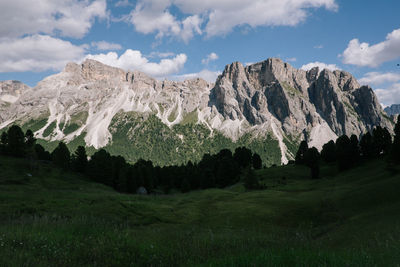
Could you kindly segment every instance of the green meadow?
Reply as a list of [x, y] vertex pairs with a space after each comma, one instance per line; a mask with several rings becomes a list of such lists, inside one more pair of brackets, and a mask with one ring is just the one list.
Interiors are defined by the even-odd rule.
[[112, 189], [93, 182], [82, 176], [57, 169], [50, 163], [36, 163], [32, 166], [25, 160], [0, 156], [0, 266], [262, 266], [400, 266], [400, 167], [388, 169], [386, 162], [382, 159], [365, 162], [350, 170], [338, 173], [335, 165], [321, 165], [321, 179], [313, 180], [309, 179], [309, 169], [303, 166], [289, 165], [258, 170], [254, 173], [265, 186], [264, 190], [246, 191], [241, 183], [222, 189], [211, 189], [165, 195], [132, 195], [117, 193]]

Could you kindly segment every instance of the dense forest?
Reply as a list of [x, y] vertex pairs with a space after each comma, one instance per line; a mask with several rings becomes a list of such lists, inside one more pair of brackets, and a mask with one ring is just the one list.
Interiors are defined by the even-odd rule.
[[65, 170], [82, 173], [93, 181], [110, 186], [119, 192], [130, 193], [168, 193], [172, 190], [178, 190], [182, 192], [187, 192], [191, 190], [217, 187], [222, 188], [237, 183], [240, 179], [243, 173], [248, 174], [243, 178], [248, 180], [246, 183], [249, 188], [258, 188], [258, 183], [253, 179], [251, 169], [261, 169], [262, 161], [259, 155], [244, 147], [237, 147], [234, 152], [225, 148], [215, 155], [205, 154], [198, 163], [194, 165], [190, 160], [186, 165], [158, 167], [153, 165], [152, 161], [140, 159], [134, 164], [128, 163], [123, 156], [112, 156], [103, 148], [88, 157], [84, 146], [78, 146], [75, 152], [71, 153], [64, 142], [59, 142], [57, 147], [50, 153], [37, 143], [31, 130], [27, 130], [25, 134], [19, 126], [14, 125], [1, 134], [0, 153], [4, 155], [25, 158], [30, 161], [32, 169], [37, 167], [36, 161], [52, 162], [56, 166]]
[[[244, 147], [236, 148], [234, 152], [228, 149], [223, 149], [215, 155], [204, 154], [201, 160], [195, 164], [189, 161], [184, 165], [176, 166], [154, 166], [152, 161], [140, 159], [134, 164], [130, 164], [121, 156], [112, 156], [104, 149], [99, 150], [89, 157], [86, 152], [85, 147], [79, 146], [72, 154], [64, 142], [59, 142], [57, 147], [50, 153], [37, 143], [32, 130], [27, 130], [25, 134], [19, 126], [13, 125], [7, 131], [2, 133], [0, 143], [0, 154], [10, 156], [28, 159], [31, 169], [38, 168], [38, 161], [49, 162], [64, 170], [83, 174], [93, 181], [107, 185], [120, 192], [127, 193], [167, 193], [179, 191], [186, 192], [197, 189], [216, 188], [222, 188], [236, 183], [242, 180], [247, 189], [263, 189], [252, 170], [262, 168], [263, 164], [259, 155]], [[330, 164], [336, 164], [339, 171], [345, 170], [356, 166], [362, 161], [382, 157], [387, 157], [388, 168], [400, 162], [400, 119], [395, 126], [393, 138], [387, 129], [379, 126], [361, 136], [360, 140], [354, 134], [350, 138], [344, 134], [335, 141], [330, 141], [324, 145], [320, 153], [315, 147], [309, 148], [306, 141], [301, 142], [294, 161], [289, 162], [289, 164], [307, 165], [310, 169], [310, 178], [315, 179], [320, 178], [320, 161]]]

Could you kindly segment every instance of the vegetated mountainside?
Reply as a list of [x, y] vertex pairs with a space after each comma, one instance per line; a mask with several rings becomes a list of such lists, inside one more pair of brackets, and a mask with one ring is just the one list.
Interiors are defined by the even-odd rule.
[[400, 104], [391, 104], [393, 105], [384, 108], [384, 111], [390, 116], [400, 114]]
[[[344, 71], [334, 71], [314, 69], [306, 71], [296, 69], [279, 59], [272, 58], [261, 62], [244, 67], [239, 61], [226, 66], [224, 71], [213, 84], [200, 79], [187, 80], [183, 82], [159, 81], [137, 71], [130, 72], [108, 66], [93, 60], [86, 60], [81, 64], [69, 63], [61, 73], [47, 77], [33, 88], [17, 85], [18, 94], [2, 89], [0, 93], [0, 130], [14, 123], [20, 124], [24, 129], [31, 128], [37, 138], [44, 140], [48, 147], [59, 140], [65, 140], [73, 150], [78, 144], [84, 144], [92, 149], [104, 147], [114, 154], [121, 154], [131, 161], [141, 158], [153, 160], [158, 164], [179, 164], [189, 160], [198, 161], [203, 154], [217, 152], [223, 148], [233, 148], [244, 145], [261, 155], [267, 165], [283, 163], [292, 158], [300, 141], [306, 139], [310, 145], [319, 148], [326, 142], [343, 134], [360, 134], [378, 125], [392, 129], [392, 123], [383, 111], [372, 89], [367, 86], [360, 86], [352, 75]], [[4, 81], [0, 87], [5, 88]]]
[[395, 172], [387, 170], [387, 163], [382, 159], [368, 161], [355, 168], [338, 174], [335, 165], [323, 165], [321, 169], [321, 179], [311, 181], [308, 168], [294, 164], [254, 171], [261, 182], [267, 186], [266, 190], [245, 191], [241, 183], [228, 188], [203, 190], [182, 194], [144, 196], [118, 193], [108, 187], [88, 181], [82, 176], [55, 168], [51, 164], [40, 163], [33, 169], [27, 160], [0, 156], [0, 221], [0, 265], [65, 266], [95, 265], [102, 266], [134, 265], [139, 266], [190, 266], [201, 264], [208, 266], [226, 266], [239, 263], [244, 266], [294, 266], [395, 266], [400, 260], [400, 196], [397, 191], [400, 185], [399, 169]]

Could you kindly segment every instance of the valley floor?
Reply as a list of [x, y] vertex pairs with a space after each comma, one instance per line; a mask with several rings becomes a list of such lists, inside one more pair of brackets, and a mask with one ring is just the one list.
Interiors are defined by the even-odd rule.
[[26, 161], [0, 156], [0, 266], [85, 266], [249, 266], [398, 266], [400, 262], [400, 172], [389, 172], [383, 160], [367, 162], [354, 169], [338, 174], [335, 167], [326, 165], [321, 168], [321, 180], [310, 180], [307, 167], [291, 165], [260, 170], [255, 173], [267, 189], [247, 192], [241, 183], [225, 189], [210, 189], [182, 194], [145, 196], [120, 194], [105, 186], [97, 184], [71, 173], [67, 173], [41, 162], [32, 170]]

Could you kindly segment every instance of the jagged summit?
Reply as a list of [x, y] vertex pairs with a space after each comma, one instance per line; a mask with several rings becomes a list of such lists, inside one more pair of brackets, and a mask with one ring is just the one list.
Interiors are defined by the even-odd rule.
[[[36, 137], [48, 140], [63, 140], [70, 142], [78, 138], [84, 139], [86, 145], [97, 148], [112, 145], [114, 135], [122, 125], [120, 119], [121, 114], [140, 114], [145, 118], [142, 123], [152, 114], [164, 125], [172, 131], [176, 125], [198, 125], [211, 132], [197, 140], [187, 141], [185, 135], [180, 133], [176, 134], [184, 149], [191, 149], [184, 142], [200, 142], [204, 139], [212, 139], [221, 134], [235, 142], [247, 136], [248, 140], [259, 140], [272, 137], [278, 144], [282, 163], [293, 157], [292, 147], [296, 147], [300, 140], [305, 139], [313, 146], [321, 148], [322, 144], [343, 134], [354, 134], [358, 135], [379, 125], [392, 129], [392, 124], [384, 115], [383, 111], [372, 89], [366, 86], [360, 86], [356, 79], [348, 72], [314, 68], [308, 71], [297, 69], [277, 58], [271, 58], [245, 67], [239, 61], [227, 65], [214, 84], [197, 78], [180, 82], [164, 80], [159, 81], [141, 72], [124, 70], [106, 65], [94, 60], [88, 59], [81, 64], [68, 63], [62, 72], [46, 78], [33, 88], [21, 86], [24, 94], [14, 94], [12, 101], [0, 91], [0, 129], [14, 122], [22, 124], [32, 121], [45, 121], [35, 129]], [[127, 131], [128, 139], [134, 141], [137, 135], [148, 128], [137, 125]], [[1, 88], [5, 88], [10, 82], [3, 82]]]

